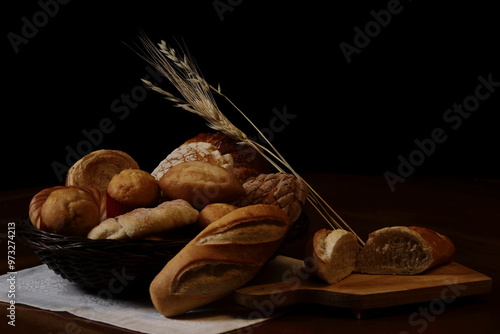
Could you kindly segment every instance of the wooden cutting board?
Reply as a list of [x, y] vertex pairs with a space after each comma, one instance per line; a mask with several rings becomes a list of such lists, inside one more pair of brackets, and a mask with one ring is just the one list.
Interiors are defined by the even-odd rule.
[[[379, 275], [354, 274], [335, 284], [329, 285], [310, 276], [305, 267], [299, 267], [297, 260], [283, 257], [279, 257], [272, 265], [281, 267], [274, 274], [281, 272], [281, 280], [273, 283], [252, 285], [236, 290], [234, 296], [237, 303], [243, 306], [254, 309], [265, 308], [277, 308], [302, 303], [311, 303], [351, 309], [360, 317], [361, 311], [371, 309], [438, 300], [448, 303], [460, 297], [486, 293], [491, 291], [492, 282], [491, 278], [455, 262], [440, 266], [423, 274], [411, 276]], [[265, 281], [265, 277], [259, 279]]]

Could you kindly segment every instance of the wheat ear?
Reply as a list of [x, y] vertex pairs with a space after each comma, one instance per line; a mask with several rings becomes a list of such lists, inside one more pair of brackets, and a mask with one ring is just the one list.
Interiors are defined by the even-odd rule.
[[[180, 54], [174, 49], [170, 47], [163, 41], [156, 46], [147, 36], [140, 36], [141, 41], [144, 48], [144, 53], [140, 55], [170, 81], [183, 98], [179, 98], [148, 81], [142, 81], [154, 91], [162, 95], [176, 106], [202, 117], [207, 121], [207, 125], [214, 130], [222, 132], [241, 143], [252, 146], [279, 171], [291, 173], [305, 184], [310, 190], [308, 200], [312, 205], [333, 229], [346, 229], [356, 235], [359, 245], [364, 246], [364, 242], [355, 232], [335, 211], [293, 168], [253, 122], [222, 92], [220, 86], [216, 88], [206, 82], [195, 63], [186, 53]], [[268, 147], [252, 140], [242, 131], [235, 126], [219, 109], [213, 97], [214, 92], [227, 100], [251, 125], [265, 141]]]

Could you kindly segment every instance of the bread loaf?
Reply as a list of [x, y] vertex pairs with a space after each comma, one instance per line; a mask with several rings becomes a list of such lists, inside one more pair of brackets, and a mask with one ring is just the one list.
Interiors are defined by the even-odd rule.
[[210, 203], [221, 202], [228, 202], [236, 200], [245, 194], [245, 192], [242, 185], [233, 173], [222, 167], [205, 162], [196, 161], [194, 162], [186, 162], [176, 165], [167, 171], [159, 181], [160, 186], [165, 196], [171, 199], [183, 199], [187, 201], [197, 209], [201, 209]]
[[171, 168], [179, 164], [184, 162], [201, 161], [210, 163], [232, 170], [233, 166], [233, 157], [229, 154], [223, 154], [212, 144], [205, 142], [188, 142], [190, 143], [185, 143], [174, 150], [155, 168], [151, 174], [158, 180]]
[[380, 229], [371, 233], [363, 249], [361, 250], [357, 260], [356, 271], [368, 274], [379, 274], [412, 275], [421, 273], [438, 265], [449, 262], [454, 258], [455, 252], [455, 248], [451, 240], [445, 236], [427, 228], [415, 226], [393, 226]]
[[267, 205], [255, 205], [236, 209], [209, 225], [192, 240], [173, 258], [166, 265], [150, 284], [150, 295], [155, 307], [163, 316], [170, 317], [178, 315], [216, 300], [228, 294], [250, 281], [276, 251], [289, 227], [288, 217], [282, 210], [275, 206]]
[[66, 186], [79, 186], [87, 188], [95, 188], [101, 191], [105, 191], [108, 184], [112, 177], [125, 169], [140, 169], [137, 163], [132, 157], [126, 153], [118, 150], [113, 150], [103, 149], [101, 150], [93, 151], [80, 159], [69, 169], [66, 178]]
[[154, 208], [139, 208], [119, 216], [107, 219], [91, 230], [87, 236], [91, 239], [141, 239], [151, 235], [173, 230], [192, 223], [196, 222], [199, 213], [186, 201], [180, 199], [176, 200], [164, 202]]
[[221, 132], [214, 133], [201, 133], [185, 142], [187, 144], [197, 142], [204, 142], [212, 144], [222, 155], [231, 155], [233, 162], [233, 166], [232, 170], [235, 175], [242, 183], [252, 177], [255, 177], [261, 174], [271, 173], [273, 169], [270, 163], [252, 147], [248, 145], [240, 143]]
[[315, 232], [312, 242], [312, 258], [315, 270], [313, 274], [329, 284], [333, 284], [349, 276], [355, 269], [355, 265], [359, 250], [358, 242], [356, 236], [351, 232], [339, 229], [333, 230], [322, 229]]
[[245, 192], [245, 196], [238, 200], [232, 203], [233, 204], [240, 207], [255, 204], [270, 204], [278, 206], [285, 211], [289, 217], [291, 222], [295, 222], [299, 217], [308, 195], [308, 189], [304, 182], [300, 180], [293, 175], [288, 173], [280, 172], [278, 173], [262, 174], [254, 178], [248, 179], [243, 185]]

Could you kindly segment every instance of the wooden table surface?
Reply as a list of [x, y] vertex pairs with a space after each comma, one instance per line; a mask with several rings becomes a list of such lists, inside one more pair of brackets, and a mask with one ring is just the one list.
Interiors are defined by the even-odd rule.
[[[242, 329], [236, 333], [361, 333], [500, 333], [500, 295], [497, 282], [500, 278], [500, 180], [468, 179], [441, 177], [413, 177], [398, 185], [393, 193], [382, 176], [346, 175], [327, 173], [310, 173], [302, 175], [314, 188], [365, 241], [369, 232], [382, 227], [394, 225], [416, 225], [431, 228], [451, 238], [456, 246], [457, 252], [455, 261], [492, 278], [493, 287], [491, 292], [483, 295], [458, 298], [451, 303], [447, 303], [444, 310], [432, 310], [430, 302], [372, 310], [365, 314], [363, 319], [357, 319], [347, 310], [317, 305], [297, 305], [288, 307], [284, 314], [252, 327]], [[16, 328], [8, 327], [9, 333], [131, 333], [135, 332], [82, 319], [63, 312], [51, 312], [16, 304]], [[0, 213], [2, 256], [0, 274], [7, 273], [6, 260], [7, 249], [5, 240], [8, 222], [16, 221], [26, 215], [29, 201], [40, 188], [0, 192]], [[309, 234], [282, 249], [282, 254], [298, 258], [302, 257], [305, 244], [308, 238], [315, 230], [325, 227], [324, 223], [311, 208], [307, 207], [306, 212], [310, 221]], [[16, 269], [20, 270], [40, 264], [35, 254], [19, 242], [16, 246]], [[0, 328], [7, 328], [6, 304], [1, 302], [3, 311]]]

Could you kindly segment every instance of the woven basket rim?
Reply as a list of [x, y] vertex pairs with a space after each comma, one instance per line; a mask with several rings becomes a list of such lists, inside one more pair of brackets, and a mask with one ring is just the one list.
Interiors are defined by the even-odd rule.
[[67, 236], [44, 231], [36, 228], [27, 217], [16, 222], [16, 230], [20, 239], [25, 243], [32, 244], [39, 244], [48, 248], [53, 245], [64, 244], [64, 248], [80, 248], [89, 247], [89, 249], [106, 248], [124, 248], [140, 246], [150, 246], [154, 248], [158, 248], [171, 246], [178, 247], [187, 244], [193, 237], [157, 240], [133, 239], [120, 240], [108, 239], [90, 239], [85, 237]]

